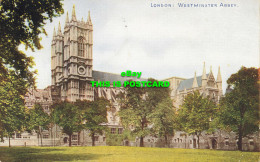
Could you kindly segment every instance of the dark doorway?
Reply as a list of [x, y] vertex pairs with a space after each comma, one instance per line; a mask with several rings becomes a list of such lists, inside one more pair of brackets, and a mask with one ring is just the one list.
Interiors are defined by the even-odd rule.
[[125, 141], [125, 146], [129, 146], [129, 141]]
[[212, 149], [217, 149], [217, 143], [216, 139], [212, 139]]
[[68, 141], [68, 138], [66, 137], [63, 139], [65, 145]]
[[193, 148], [196, 148], [196, 139], [193, 139]]

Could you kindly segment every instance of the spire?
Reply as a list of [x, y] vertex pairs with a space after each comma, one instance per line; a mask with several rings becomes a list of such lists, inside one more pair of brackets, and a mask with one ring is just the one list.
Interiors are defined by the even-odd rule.
[[217, 82], [222, 82], [222, 79], [220, 69], [220, 65], [218, 69]]
[[67, 11], [66, 19], [66, 23], [69, 23], [69, 15]]
[[210, 67], [210, 73], [212, 73], [212, 64]]
[[88, 11], [88, 17], [87, 22], [89, 22], [89, 25], [92, 25], [90, 14], [90, 11]]
[[84, 22], [84, 20], [82, 16], [81, 22]]
[[62, 35], [60, 22], [59, 21], [58, 30], [58, 35]]
[[56, 35], [56, 31], [54, 26], [53, 35], [53, 39]]
[[207, 79], [206, 74], [205, 61], [204, 64], [203, 69], [202, 80]]
[[75, 5], [73, 5], [72, 16], [72, 20], [76, 21], [76, 14], [75, 9]]
[[193, 83], [192, 88], [194, 88], [198, 87], [197, 77], [196, 76], [196, 71], [195, 73]]

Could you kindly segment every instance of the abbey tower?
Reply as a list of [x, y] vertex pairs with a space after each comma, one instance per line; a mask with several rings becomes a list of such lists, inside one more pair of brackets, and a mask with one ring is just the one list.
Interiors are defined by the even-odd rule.
[[93, 60], [93, 27], [90, 16], [90, 11], [88, 14], [88, 18], [86, 22], [82, 20], [78, 21], [76, 17], [75, 6], [73, 8], [71, 20], [69, 20], [69, 16], [67, 11], [66, 21], [63, 33], [61, 30], [61, 26], [59, 22], [57, 34], [54, 28], [53, 38], [51, 46], [51, 56], [52, 92], [52, 96], [58, 100], [66, 100], [74, 102], [78, 99], [83, 100], [94, 100], [94, 90], [89, 82], [93, 80], [92, 76]]

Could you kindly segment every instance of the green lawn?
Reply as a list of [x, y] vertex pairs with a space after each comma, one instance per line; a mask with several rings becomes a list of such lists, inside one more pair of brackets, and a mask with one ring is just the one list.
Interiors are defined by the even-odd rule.
[[149, 148], [114, 146], [98, 146], [94, 147], [10, 147], [12, 148], [4, 147], [0, 147], [0, 162], [13, 161], [54, 161], [115, 161], [139, 161], [149, 161], [147, 162], [156, 161], [200, 161], [198, 162], [207, 161], [243, 161], [247, 162], [252, 161], [256, 162], [259, 161], [259, 152], [250, 152], [228, 151], [209, 150], [187, 149], [161, 148]]

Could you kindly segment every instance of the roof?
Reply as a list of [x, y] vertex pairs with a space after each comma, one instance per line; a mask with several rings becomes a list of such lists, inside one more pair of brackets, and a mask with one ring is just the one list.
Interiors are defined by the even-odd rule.
[[148, 79], [139, 78], [139, 79], [136, 77], [126, 77], [128, 76], [123, 77], [119, 74], [115, 74], [106, 72], [97, 71], [93, 70], [92, 72], [92, 76], [95, 81], [110, 81], [110, 83], [114, 81], [119, 81], [123, 82], [128, 80], [139, 81], [145, 81]]
[[[182, 91], [186, 88], [187, 89], [188, 89], [192, 88], [194, 77], [192, 78], [181, 81], [177, 89], [177, 90]], [[199, 88], [202, 84], [202, 76], [197, 76], [199, 77], [196, 77]], [[206, 74], [207, 78], [209, 74]]]

